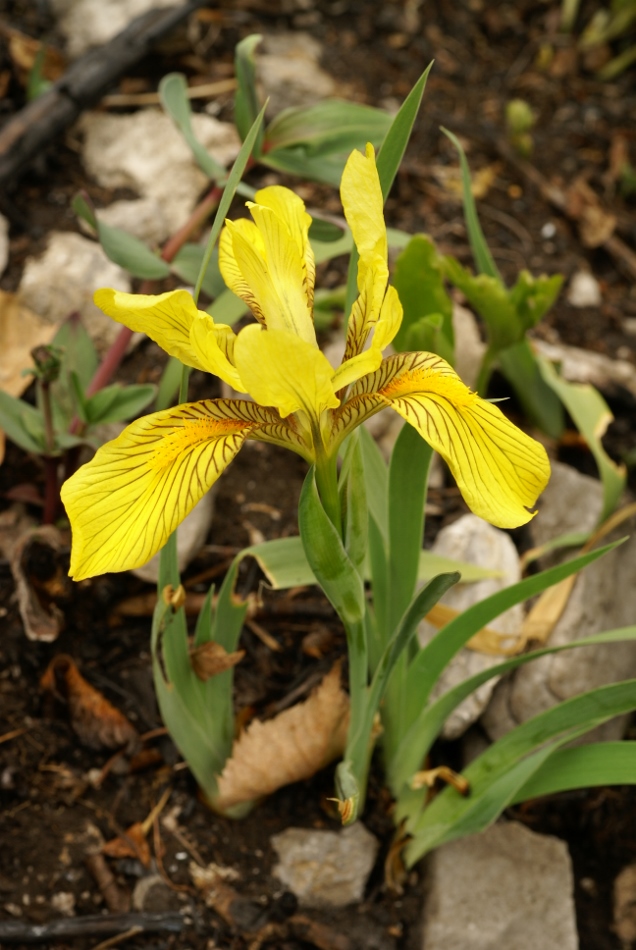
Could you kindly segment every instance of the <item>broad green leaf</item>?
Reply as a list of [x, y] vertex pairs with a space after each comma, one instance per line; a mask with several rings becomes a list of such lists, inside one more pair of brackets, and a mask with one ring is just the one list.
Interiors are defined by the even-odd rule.
[[552, 438], [558, 439], [562, 434], [565, 423], [562, 402], [543, 378], [536, 356], [528, 339], [524, 338], [521, 342], [498, 353], [497, 360], [501, 372], [513, 389], [528, 419], [542, 431]]
[[432, 314], [441, 316], [440, 331], [446, 339], [449, 348], [452, 353], [454, 342], [452, 319], [452, 302], [445, 288], [442, 261], [432, 240], [427, 235], [415, 235], [396, 260], [393, 282], [398, 292], [404, 313], [401, 326], [393, 341], [395, 349], [404, 351], [412, 349], [408, 342], [409, 330], [422, 319]]
[[337, 225], [330, 221], [324, 220], [318, 217], [314, 217], [310, 226], [309, 233], [309, 238], [311, 243], [317, 241], [328, 244], [341, 240], [345, 232], [343, 227]]
[[538, 323], [552, 306], [557, 298], [563, 283], [563, 275], [557, 274], [549, 277], [545, 275], [535, 278], [526, 270], [521, 270], [516, 283], [509, 293], [510, 300], [515, 308], [517, 315], [524, 330], [530, 329]]
[[474, 276], [454, 258], [449, 256], [443, 259], [443, 268], [447, 277], [464, 295], [470, 304], [481, 317], [486, 325], [489, 345], [495, 353], [520, 341], [523, 337], [524, 331], [514, 306], [511, 302], [508, 291], [499, 278], [484, 273]]
[[388, 544], [388, 467], [376, 442], [365, 427], [361, 426], [358, 431], [363, 458], [363, 463], [366, 481], [366, 491], [369, 513], [376, 523], [384, 539]]
[[105, 224], [98, 219], [97, 224], [97, 232], [100, 244], [109, 259], [129, 272], [132, 276], [144, 279], [155, 280], [160, 280], [170, 276], [170, 267], [166, 262], [147, 247], [142, 241], [120, 229]]
[[469, 239], [476, 266], [480, 274], [487, 275], [495, 279], [503, 287], [503, 282], [489, 249], [481, 228], [472, 191], [472, 186], [469, 167], [464, 150], [458, 138], [450, 131], [442, 127], [442, 131], [451, 141], [459, 153], [462, 177], [464, 212]]
[[238, 155], [227, 178], [221, 199], [215, 215], [202, 260], [194, 292], [195, 304], [198, 300], [203, 279], [208, 269], [217, 239], [224, 224], [229, 208], [253, 150], [263, 122], [265, 107], [264, 105], [254, 121], [245, 138]]
[[636, 784], [636, 742], [626, 740], [592, 743], [577, 747], [560, 749], [552, 755], [544, 765], [535, 771], [531, 777], [517, 793], [511, 804], [516, 804], [534, 798], [577, 789], [602, 786]]
[[213, 601], [215, 590], [214, 584], [209, 589], [202, 607], [197, 618], [193, 641], [194, 648], [208, 642], [212, 639], [213, 627]]
[[354, 565], [350, 559], [335, 528], [324, 509], [319, 497], [312, 468], [305, 479], [299, 504], [299, 527], [306, 558], [323, 591], [345, 623], [362, 624], [365, 612], [365, 602], [363, 582]]
[[178, 128], [193, 154], [200, 168], [209, 178], [214, 180], [225, 177], [225, 169], [210, 155], [205, 147], [199, 141], [193, 131], [191, 119], [191, 108], [187, 93], [188, 86], [185, 76], [179, 73], [171, 73], [164, 76], [159, 83], [159, 94], [162, 106]]
[[614, 510], [625, 487], [627, 471], [624, 465], [615, 463], [606, 453], [601, 441], [609, 423], [613, 420], [613, 415], [600, 393], [592, 385], [567, 382], [561, 377], [551, 362], [538, 355], [536, 359], [544, 380], [561, 400], [587, 444], [597, 464], [603, 488], [604, 499], [603, 508], [599, 518], [599, 523], [604, 522]]
[[75, 402], [78, 417], [85, 423], [89, 421], [87, 404], [87, 400], [82, 386], [77, 373], [74, 371], [70, 373], [70, 380], [71, 388]]
[[636, 640], [636, 626], [604, 632], [565, 644], [543, 648], [515, 656], [468, 678], [449, 690], [429, 705], [423, 704], [418, 716], [409, 728], [404, 733], [393, 760], [389, 763], [389, 783], [394, 795], [399, 796], [426, 757], [448, 718], [459, 705], [480, 686], [491, 679], [505, 674], [540, 657], [582, 647], [608, 643]]
[[444, 317], [440, 314], [432, 314], [422, 317], [410, 324], [404, 335], [401, 349], [406, 352], [419, 352], [423, 351], [435, 353], [447, 361], [450, 365], [454, 365], [455, 360], [454, 347], [449, 341], [444, 331]]
[[96, 232], [98, 227], [96, 214], [92, 205], [85, 192], [79, 192], [73, 199], [71, 203], [72, 210], [77, 216], [83, 220]]
[[348, 152], [332, 152], [325, 155], [313, 155], [301, 146], [268, 151], [258, 158], [261, 163], [279, 171], [313, 181], [330, 185], [334, 187], [339, 186], [344, 166], [348, 157]]
[[391, 123], [391, 118], [384, 110], [343, 100], [329, 99], [308, 107], [296, 107], [283, 110], [269, 125], [265, 137], [269, 151], [303, 145], [309, 154], [324, 154], [331, 152], [345, 153], [355, 148], [363, 148], [368, 141], [377, 146], [381, 143]]
[[86, 330], [81, 318], [77, 315], [73, 315], [63, 322], [53, 340], [54, 345], [62, 347], [64, 351], [62, 374], [75, 372], [84, 390], [88, 387], [98, 367], [98, 357], [90, 336]]
[[473, 583], [488, 578], [501, 576], [501, 572], [468, 562], [459, 561], [441, 556], [429, 550], [421, 550], [419, 557], [418, 581], [424, 581], [429, 580], [438, 574], [459, 571], [461, 575], [460, 583]]
[[45, 449], [44, 423], [40, 412], [30, 405], [0, 390], [0, 427], [9, 439], [25, 451], [44, 455]]
[[[253, 34], [246, 37], [237, 44], [235, 52], [235, 70], [238, 86], [235, 96], [234, 107], [234, 118], [237, 129], [242, 140], [246, 138], [258, 115], [261, 107], [256, 88], [255, 61], [254, 52], [262, 37], [258, 34]], [[255, 150], [257, 156], [260, 152], [260, 141]]]
[[239, 320], [244, 314], [249, 312], [249, 309], [243, 300], [236, 295], [231, 290], [226, 289], [217, 297], [215, 301], [206, 308], [207, 313], [211, 315], [217, 323], [222, 323], [231, 326]]
[[158, 388], [152, 384], [123, 386], [120, 384], [113, 384], [97, 392], [86, 401], [87, 422], [92, 425], [121, 421], [127, 421], [136, 416], [154, 400]]
[[155, 404], [155, 412], [168, 408], [173, 405], [179, 391], [181, 380], [183, 364], [175, 357], [170, 357], [164, 369], [157, 393]]
[[560, 746], [616, 716], [632, 711], [636, 706], [636, 680], [603, 686], [565, 701], [521, 724], [493, 744], [464, 770], [463, 777], [469, 782], [471, 793], [466, 799], [449, 787], [440, 793], [407, 827], [414, 839], [408, 846], [407, 863], [417, 860], [433, 847], [461, 836], [484, 830], [530, 781], [532, 776]]

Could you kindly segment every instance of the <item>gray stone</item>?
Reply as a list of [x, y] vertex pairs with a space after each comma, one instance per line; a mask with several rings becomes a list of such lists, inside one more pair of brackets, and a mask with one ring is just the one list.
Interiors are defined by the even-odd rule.
[[66, 40], [68, 54], [72, 58], [79, 57], [93, 47], [102, 45], [107, 42], [123, 29], [136, 17], [150, 10], [167, 7], [175, 5], [175, 0], [110, 0], [106, 3], [101, 0], [52, 0], [52, 7], [58, 18], [58, 27]]
[[151, 245], [157, 245], [164, 241], [170, 234], [170, 229], [159, 202], [153, 198], [144, 198], [133, 200], [120, 200], [97, 212], [97, 216], [100, 221], [112, 227], [117, 227]]
[[338, 831], [290, 828], [271, 838], [272, 844], [279, 857], [279, 862], [273, 870], [273, 874], [296, 895], [302, 905], [309, 907], [340, 907], [362, 900], [367, 879], [373, 867], [378, 849], [378, 841], [359, 821]]
[[344, 98], [344, 91], [338, 87], [334, 79], [320, 67], [319, 62], [322, 52], [321, 44], [306, 32], [290, 32], [265, 35], [257, 55], [257, 76], [265, 97], [269, 97], [269, 114], [274, 116], [287, 107], [311, 105], [336, 94]]
[[[207, 178], [194, 162], [191, 151], [169, 117], [157, 109], [146, 108], [129, 115], [109, 115], [101, 113], [86, 113], [78, 125], [85, 136], [82, 157], [86, 170], [102, 186], [111, 188], [125, 187], [157, 202], [171, 233], [185, 223], [207, 182]], [[234, 160], [241, 146], [236, 127], [207, 115], [195, 114], [191, 117], [194, 133], [215, 159], [223, 166]]]
[[[602, 685], [636, 676], [636, 643], [626, 642], [581, 648], [541, 658], [521, 667], [499, 685], [482, 719], [483, 724], [492, 739], [497, 739], [514, 726], [564, 700]], [[560, 645], [604, 631], [632, 624], [636, 615], [636, 536], [632, 536], [628, 541], [588, 567], [578, 576], [567, 604], [549, 639], [549, 645]], [[552, 463], [552, 477], [541, 499], [539, 513], [530, 526], [534, 543], [540, 544], [567, 531], [593, 529], [602, 507], [602, 490], [600, 482], [558, 463]], [[617, 717], [588, 735], [584, 741], [623, 738], [626, 717]], [[623, 525], [614, 536], [620, 536], [626, 533]]]
[[588, 383], [610, 396], [624, 397], [624, 389], [636, 398], [636, 368], [631, 361], [623, 359], [613, 359], [601, 354], [562, 344], [550, 343], [544, 340], [532, 339], [533, 347], [542, 355], [552, 361], [560, 364], [560, 373], [568, 382]]
[[21, 302], [50, 323], [59, 323], [74, 311], [79, 311], [86, 327], [99, 350], [103, 351], [114, 341], [120, 330], [120, 325], [105, 315], [93, 302], [93, 292], [102, 287], [111, 287], [117, 290], [129, 292], [131, 288], [130, 278], [124, 270], [110, 261], [96, 242], [72, 232], [51, 232], [45, 253], [37, 258], [27, 259], [18, 293]]
[[[494, 593], [520, 580], [520, 566], [516, 548], [508, 535], [472, 514], [466, 514], [440, 532], [431, 550], [438, 555], [476, 564], [499, 572], [499, 576], [474, 583], [457, 585], [444, 596], [441, 603], [460, 612]], [[502, 661], [502, 657], [489, 655], [464, 648], [451, 662], [436, 685], [432, 695], [436, 698], [467, 678]], [[444, 726], [443, 737], [449, 739], [457, 738], [479, 717], [490, 699], [497, 680], [493, 679], [486, 682], [471, 694], [451, 715]], [[519, 635], [523, 621], [523, 608], [519, 605], [505, 612], [489, 624], [490, 628], [506, 635], [501, 641], [508, 646]], [[418, 628], [420, 643], [425, 644], [438, 632], [429, 622], [423, 621]]]
[[624, 945], [631, 947], [636, 941], [636, 863], [627, 866], [619, 873], [614, 882], [613, 904], [614, 930], [617, 935]]
[[427, 860], [427, 894], [425, 905], [422, 947], [426, 950], [566, 950], [578, 950], [571, 861], [565, 843], [553, 837], [538, 835], [516, 822], [500, 822], [478, 835], [452, 842], [439, 848]]
[[471, 311], [455, 302], [453, 306], [452, 318], [455, 341], [455, 368], [462, 381], [468, 386], [474, 389], [479, 371], [486, 349], [486, 345], [482, 340], [475, 316]]
[[599, 283], [593, 275], [587, 271], [578, 271], [572, 276], [567, 293], [567, 301], [575, 308], [599, 307], [602, 301], [601, 292]]
[[[212, 521], [214, 508], [214, 497], [216, 493], [216, 484], [202, 498], [195, 507], [179, 526], [177, 533], [177, 552], [179, 572], [183, 571], [200, 551], [204, 544]], [[158, 552], [147, 564], [132, 571], [139, 578], [151, 583], [156, 583], [158, 579], [160, 554]]]

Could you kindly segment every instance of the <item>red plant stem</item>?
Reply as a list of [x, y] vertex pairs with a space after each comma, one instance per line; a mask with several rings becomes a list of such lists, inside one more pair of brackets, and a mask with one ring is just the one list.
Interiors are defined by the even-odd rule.
[[57, 457], [43, 456], [45, 479], [45, 492], [43, 518], [43, 524], [53, 524], [57, 514], [60, 497], [58, 482], [58, 461]]

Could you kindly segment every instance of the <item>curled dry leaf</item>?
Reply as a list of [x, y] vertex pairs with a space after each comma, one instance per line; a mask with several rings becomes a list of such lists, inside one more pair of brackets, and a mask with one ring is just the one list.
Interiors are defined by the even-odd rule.
[[111, 749], [126, 747], [132, 750], [138, 741], [137, 731], [124, 714], [117, 709], [97, 690], [84, 679], [72, 658], [63, 654], [58, 654], [51, 662], [41, 679], [40, 684], [42, 689], [55, 695], [67, 702], [72, 726], [82, 743], [88, 747], [96, 749], [104, 747]]
[[102, 848], [102, 854], [112, 858], [131, 858], [138, 859], [145, 868], [150, 867], [151, 857], [150, 847], [146, 839], [146, 831], [143, 822], [136, 822], [126, 830], [124, 834], [105, 843]]
[[598, 247], [606, 243], [614, 233], [617, 221], [617, 217], [603, 208], [597, 195], [581, 175], [573, 183], [567, 190], [565, 197], [566, 201], [565, 209], [568, 216], [577, 221], [582, 241], [585, 246], [591, 248]]
[[30, 640], [48, 642], [55, 641], [64, 625], [64, 616], [56, 601], [62, 602], [68, 597], [70, 583], [66, 571], [66, 554], [62, 536], [53, 525], [29, 528], [15, 538], [8, 555], [18, 597], [18, 604], [26, 635]]
[[211, 804], [216, 810], [224, 811], [236, 805], [253, 801], [271, 793], [281, 787], [310, 777], [344, 752], [349, 716], [349, 698], [340, 685], [340, 665], [336, 664], [312, 693], [306, 701], [284, 711], [269, 721], [253, 721], [234, 743], [233, 751], [218, 782], [218, 794]]
[[245, 655], [245, 650], [228, 653], [222, 645], [214, 641], [209, 641], [190, 651], [190, 661], [196, 676], [203, 681], [207, 681], [211, 677], [226, 671], [239, 663]]

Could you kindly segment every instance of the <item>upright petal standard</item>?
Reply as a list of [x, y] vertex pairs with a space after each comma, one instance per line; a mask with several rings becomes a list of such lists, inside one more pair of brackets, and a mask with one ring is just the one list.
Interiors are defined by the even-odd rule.
[[237, 333], [199, 310], [188, 291], [178, 290], [155, 296], [133, 295], [106, 289], [96, 292], [95, 302], [114, 319], [135, 330], [141, 330], [185, 364], [213, 373], [250, 398], [205, 400], [149, 415], [129, 425], [118, 438], [104, 446], [63, 485], [62, 496], [73, 531], [70, 575], [77, 580], [98, 574], [141, 566], [151, 558], [233, 459], [247, 438], [285, 446], [315, 465], [319, 487], [334, 477], [337, 452], [344, 438], [365, 419], [387, 406], [394, 408], [446, 460], [470, 509], [493, 524], [507, 529], [525, 523], [534, 515], [530, 509], [548, 481], [550, 470], [545, 448], [513, 425], [496, 406], [473, 394], [444, 360], [431, 353], [404, 353], [383, 358], [383, 352], [399, 329], [403, 313], [396, 290], [388, 284], [387, 242], [382, 197], [373, 149], [369, 144], [365, 154], [354, 150], [344, 169], [341, 190], [344, 211], [359, 253], [357, 296], [348, 325], [345, 354], [341, 365], [335, 372], [317, 346], [313, 320], [315, 265], [308, 234], [311, 221], [300, 198], [282, 186], [263, 188], [247, 206], [252, 218], [227, 223], [220, 238], [219, 264], [226, 283], [249, 306], [257, 321]]

